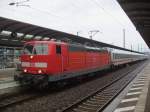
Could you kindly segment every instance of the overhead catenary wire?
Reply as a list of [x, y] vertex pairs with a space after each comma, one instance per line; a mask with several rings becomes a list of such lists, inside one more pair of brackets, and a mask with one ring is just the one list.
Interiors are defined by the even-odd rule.
[[[31, 8], [33, 10], [46, 14], [50, 16], [55, 17], [58, 19], [59, 17], [59, 20], [64, 22], [65, 17], [58, 16], [53, 10], [54, 13], [53, 13], [49, 11], [42, 10], [31, 6], [28, 7]], [[81, 5], [76, 3], [77, 2], [69, 1], [70, 5], [71, 6], [75, 9], [81, 10], [83, 9], [79, 7], [81, 7]], [[108, 14], [113, 18], [116, 18], [114, 16], [109, 13], [101, 6], [97, 3], [98, 2], [93, 0], [93, 1], [90, 0], [90, 2], [92, 2], [98, 6], [96, 7], [103, 9], [100, 11], [104, 11]], [[99, 23], [96, 25], [91, 24], [91, 22], [87, 25], [91, 27], [90, 28], [94, 29], [92, 28], [97, 29], [96, 27], [96, 26], [99, 27], [98, 30], [100, 28], [101, 29], [103, 27], [101, 22], [100, 24], [102, 25], [99, 25]], [[82, 24], [85, 26], [88, 26], [84, 24]], [[119, 21], [117, 20], [116, 20], [117, 22]]]
[[97, 2], [97, 0], [92, 0], [92, 1], [96, 6], [97, 4], [97, 7], [101, 9], [103, 11], [108, 15], [114, 19], [114, 21], [115, 21], [121, 26], [124, 28], [126, 26], [123, 24], [114, 16], [102, 6], [98, 3], [101, 1]]
[[[12, 5], [21, 6], [27, 7], [35, 11], [43, 13], [52, 17], [55, 17], [56, 19], [64, 22], [65, 18], [66, 17], [58, 16], [53, 10], [53, 14], [51, 10], [51, 12], [49, 11], [43, 10], [33, 7], [34, 6], [24, 4], [24, 0], [23, 2], [11, 2], [14, 4]], [[70, 1], [68, 2], [72, 5], [69, 6], [74, 7], [74, 9], [78, 9], [79, 11], [79, 9], [83, 10], [79, 7], [81, 6], [77, 4], [75, 4], [75, 2]], [[95, 29], [95, 26], [93, 24], [89, 23], [88, 26], [91, 26], [90, 27], [90, 28]], [[87, 27], [87, 25], [85, 25], [84, 23], [83, 25]], [[29, 0], [26, 1], [29, 2]], [[22, 3], [23, 3], [23, 4], [22, 5]], [[88, 18], [88, 17], [87, 16], [87, 18]], [[77, 22], [78, 22], [78, 21], [77, 20]], [[98, 26], [98, 25], [97, 24], [97, 26]], [[92, 27], [93, 27], [94, 28], [92, 28]], [[100, 26], [100, 28], [101, 28], [101, 27]]]
[[[101, 28], [102, 29], [102, 23], [98, 23], [94, 25], [94, 24], [91, 23], [94, 22], [94, 20], [93, 21], [90, 21], [90, 23], [87, 24], [82, 24], [87, 27], [88, 26], [90, 28], [89, 31], [94, 29], [94, 30], [100, 30], [100, 32], [102, 32]], [[83, 8], [83, 6], [81, 4], [83, 4], [82, 1], [79, 0], [80, 1], [76, 0], [75, 2], [72, 2], [72, 4], [74, 3], [74, 4], [76, 4], [76, 6], [80, 7], [78, 9], [81, 12], [82, 11], [83, 13], [84, 9], [86, 9], [87, 12], [86, 13], [88, 13], [88, 9], [89, 9], [89, 7], [85, 7], [85, 8]], [[89, 6], [93, 7], [91, 5], [94, 5], [90, 2], [89, 1], [86, 1], [86, 2], [89, 2], [89, 3], [86, 4], [90, 4]], [[93, 17], [92, 15], [91, 17]], [[87, 19], [89, 18], [87, 17]], [[99, 24], [101, 24], [99, 25]], [[85, 12], [84, 12], [85, 13]]]
[[[26, 4], [24, 3], [25, 1], [20, 2], [12, 1], [14, 2], [10, 2], [8, 5], [14, 6], [13, 5], [17, 7], [21, 6], [19, 7], [25, 7], [30, 9], [34, 11], [36, 11], [36, 13], [39, 13], [44, 14], [51, 17], [52, 18], [57, 19], [57, 20], [62, 22], [65, 23], [64, 19], [65, 21], [65, 17], [60, 16], [55, 13], [56, 12], [49, 10], [51, 11], [42, 10], [38, 8], [34, 7], [31, 5]], [[72, 24], [68, 24], [69, 26], [73, 28], [74, 26]], [[26, 2], [30, 2], [30, 0], [26, 0]], [[24, 11], [25, 13], [27, 12], [25, 11]]]
[[[27, 7], [33, 9], [31, 10], [35, 10], [46, 14], [49, 15], [59, 18], [58, 17], [60, 18], [60, 16], [57, 15], [51, 12], [50, 12], [36, 8], [31, 6], [32, 5], [24, 4], [25, 2], [29, 2], [31, 0], [24, 0], [26, 1], [14, 2], [9, 3], [9, 5], [14, 5], [18, 7], [21, 6]], [[61, 19], [62, 19], [63, 18], [61, 18]]]

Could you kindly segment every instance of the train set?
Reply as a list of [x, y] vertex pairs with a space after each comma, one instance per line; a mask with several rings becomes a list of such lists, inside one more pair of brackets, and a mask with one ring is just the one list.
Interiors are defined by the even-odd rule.
[[29, 41], [31, 42], [26, 42], [24, 46], [23, 53], [20, 58], [22, 71], [20, 75], [15, 75], [15, 80], [19, 80], [22, 83], [29, 83], [35, 85], [46, 85], [50, 82], [62, 81], [62, 80], [85, 75], [89, 73], [90, 73], [110, 68], [113, 66], [118, 66], [130, 63], [137, 61], [146, 59], [147, 57], [146, 55], [129, 51], [115, 49], [105, 48], [92, 47], [85, 45], [77, 44], [73, 44], [64, 42], [50, 41]]

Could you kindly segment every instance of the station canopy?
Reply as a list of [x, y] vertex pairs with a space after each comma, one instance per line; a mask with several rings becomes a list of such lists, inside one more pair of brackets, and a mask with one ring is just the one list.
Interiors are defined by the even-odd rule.
[[131, 51], [127, 49], [126, 49], [116, 46], [93, 40], [86, 38], [71, 34], [55, 30], [38, 26], [27, 23], [22, 22], [6, 18], [2, 17], [0, 17], [0, 46], [17, 47], [22, 47], [24, 42], [34, 40], [47, 40], [54, 39], [58, 40], [65, 41], [72, 43], [72, 42], [75, 43], [84, 45], [88, 45], [94, 47], [109, 47], [124, 50]]
[[142, 37], [145, 41], [149, 47], [150, 49], [150, 1], [148, 0], [118, 0], [119, 3], [128, 16], [134, 24], [137, 29], [141, 35]]

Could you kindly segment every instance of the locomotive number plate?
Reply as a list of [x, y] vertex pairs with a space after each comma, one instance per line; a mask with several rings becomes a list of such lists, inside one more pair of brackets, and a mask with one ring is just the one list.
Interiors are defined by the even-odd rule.
[[30, 67], [34, 67], [35, 65], [35, 63], [30, 63]]

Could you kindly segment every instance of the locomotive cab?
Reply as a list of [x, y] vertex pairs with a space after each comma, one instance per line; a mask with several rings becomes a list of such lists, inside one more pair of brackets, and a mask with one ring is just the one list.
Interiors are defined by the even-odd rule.
[[67, 45], [66, 43], [51, 41], [32, 41], [30, 42], [25, 43], [23, 50], [23, 52], [20, 59], [21, 61], [22, 72], [19, 76], [17, 75], [16, 81], [18, 77], [19, 78], [18, 80], [26, 83], [27, 82], [37, 84], [36, 82], [38, 82], [38, 84], [42, 82], [48, 82], [51, 76], [56, 76], [67, 70], [68, 65], [67, 60], [68, 53], [67, 49]]
[[25, 44], [23, 52], [23, 55], [21, 57], [21, 65], [23, 69], [22, 69], [24, 73], [37, 74], [42, 74], [46, 73], [46, 70], [48, 66], [48, 62], [49, 48], [48, 43], [31, 43], [33, 42]]
[[23, 52], [20, 58], [22, 71], [21, 72], [20, 74], [16, 74], [14, 77], [14, 79], [18, 81], [22, 84], [33, 84], [33, 86], [38, 85], [44, 85], [48, 84], [48, 78], [47, 73], [49, 72], [48, 67], [49, 69], [48, 64], [50, 61], [50, 56], [51, 48], [53, 44], [52, 45], [47, 41], [33, 41], [25, 43], [23, 50]]

